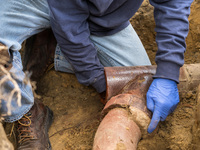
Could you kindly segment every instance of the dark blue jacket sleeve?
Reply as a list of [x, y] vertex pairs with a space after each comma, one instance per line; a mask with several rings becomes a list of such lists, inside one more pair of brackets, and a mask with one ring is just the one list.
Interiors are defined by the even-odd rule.
[[190, 6], [192, 2], [192, 0], [150, 0], [151, 5], [155, 6], [154, 7], [154, 15], [156, 26], [155, 30], [157, 34], [156, 36], [156, 40], [158, 48], [155, 61], [156, 61], [157, 65], [157, 69], [156, 73], [154, 77], [157, 78], [165, 78], [173, 80], [177, 82], [179, 82], [179, 71], [180, 67], [184, 64], [184, 53], [186, 48], [185, 39], [188, 33], [189, 27], [188, 17], [190, 13]]
[[50, 8], [50, 17], [51, 25], [58, 43], [67, 60], [70, 62], [75, 72], [75, 74], [79, 82], [87, 86], [92, 85], [98, 92], [102, 92], [106, 90], [106, 86], [103, 66], [101, 65], [97, 56], [97, 52], [93, 44], [89, 39], [90, 33], [87, 20], [89, 16], [89, 10], [86, 1], [78, 0], [72, 0], [65, 2], [65, 0], [50, 0], [48, 1]]

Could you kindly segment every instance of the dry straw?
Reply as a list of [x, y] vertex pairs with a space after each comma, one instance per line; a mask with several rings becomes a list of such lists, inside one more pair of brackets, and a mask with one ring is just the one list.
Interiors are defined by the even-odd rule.
[[[14, 150], [14, 148], [10, 141], [8, 140], [1, 122], [2, 118], [1, 117], [4, 115], [11, 115], [11, 111], [12, 109], [11, 105], [11, 101], [15, 99], [13, 98], [16, 97], [17, 103], [20, 107], [21, 103], [21, 93], [18, 85], [14, 79], [13, 78], [13, 77], [5, 67], [5, 66], [9, 60], [8, 59], [4, 54], [7, 52], [7, 48], [4, 46], [0, 45], [0, 106], [1, 108], [1, 104], [2, 100], [7, 101], [7, 110], [8, 110], [6, 114], [3, 114], [0, 112], [0, 149], [5, 150]], [[4, 86], [7, 82], [11, 82], [12, 83], [14, 88], [8, 93], [5, 93]]]
[[[1, 114], [1, 111], [0, 114], [1, 116], [6, 115], [11, 115], [11, 110], [12, 110], [11, 106], [11, 102], [12, 100], [16, 100], [18, 105], [21, 106], [21, 94], [20, 89], [17, 83], [14, 79], [12, 74], [6, 69], [4, 64], [5, 64], [9, 61], [7, 57], [4, 54], [6, 50], [7, 52], [7, 47], [0, 45], [0, 52], [1, 56], [0, 63], [0, 104], [2, 100], [7, 101], [7, 107], [6, 105], [8, 112], [7, 110], [7, 114]], [[5, 92], [4, 86], [7, 82], [11, 82], [12, 83], [14, 88], [8, 93]]]

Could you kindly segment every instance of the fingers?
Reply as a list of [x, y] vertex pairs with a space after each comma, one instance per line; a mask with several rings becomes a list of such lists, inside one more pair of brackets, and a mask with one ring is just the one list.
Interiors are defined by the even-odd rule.
[[165, 120], [167, 117], [167, 115], [164, 115], [160, 117], [160, 121], [165, 121]]
[[155, 104], [153, 100], [150, 96], [149, 97], [147, 92], [147, 108], [152, 112], [154, 112], [154, 106]]
[[173, 105], [170, 110], [170, 113], [172, 113], [176, 108], [178, 104], [174, 105]]
[[156, 128], [158, 124], [160, 121], [160, 116], [158, 111], [155, 111], [153, 114], [152, 118], [147, 131], [149, 132], [147, 133], [152, 133]]
[[179, 96], [177, 88], [177, 86], [176, 82], [171, 80], [165, 79], [160, 79], [156, 78], [158, 79], [154, 79], [147, 93], [147, 107], [153, 114], [152, 119], [149, 125], [148, 130], [149, 133], [153, 132], [157, 126], [160, 121], [164, 121], [170, 113], [172, 113], [175, 109], [179, 101]]

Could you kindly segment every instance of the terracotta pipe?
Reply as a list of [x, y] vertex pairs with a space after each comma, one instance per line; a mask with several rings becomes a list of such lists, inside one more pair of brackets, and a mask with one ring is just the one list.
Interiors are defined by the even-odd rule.
[[147, 109], [146, 104], [146, 97], [144, 93], [146, 93], [152, 81], [152, 73], [143, 73], [143, 74], [135, 76], [135, 78], [126, 83], [126, 85], [120, 90], [118, 95], [111, 98], [106, 104], [102, 112], [102, 117], [105, 117], [100, 124], [98, 129], [95, 135], [93, 149], [96, 150], [112, 150], [119, 149], [117, 150], [126, 149], [136, 150], [139, 141], [141, 137], [147, 135], [147, 128], [150, 121], [151, 116], [151, 112]]
[[120, 92], [127, 84], [129, 82], [132, 80], [133, 80], [140, 74], [148, 73], [153, 75], [154, 73], [155, 75], [155, 66], [132, 66], [128, 67], [105, 67], [105, 74], [107, 87], [106, 92], [106, 96], [104, 100], [101, 101], [104, 101], [106, 103], [111, 97], [116, 95], [120, 93]]
[[93, 149], [96, 150], [133, 150], [137, 148], [137, 145], [141, 137], [141, 133], [139, 128], [137, 124], [133, 121], [126, 110], [121, 108], [115, 108], [117, 109], [112, 109], [105, 117], [102, 121], [96, 133], [96, 136]]
[[[155, 74], [156, 70], [156, 66], [154, 65], [152, 66], [140, 66], [120, 67], [105, 67], [105, 72], [107, 87], [105, 101], [109, 100], [111, 97], [116, 95], [120, 93], [120, 92], [127, 83], [135, 78], [136, 76], [144, 73]], [[178, 83], [179, 92], [181, 92], [185, 90], [191, 90], [198, 86], [198, 85], [200, 82], [200, 71], [196, 71], [196, 70], [200, 70], [200, 63], [196, 63], [198, 64], [186, 64], [182, 67], [180, 68], [179, 85]]]
[[[156, 66], [138, 66], [136, 67], [106, 67], [105, 71], [107, 86], [107, 90], [105, 102], [107, 102], [102, 112], [102, 117], [103, 119], [99, 126], [95, 135], [93, 146], [93, 150], [122, 150], [126, 149], [137, 150], [137, 144], [141, 137], [145, 137], [147, 134], [147, 128], [150, 121], [151, 116], [151, 112], [147, 109], [146, 104], [146, 93], [152, 81], [152, 77], [156, 70]], [[187, 90], [191, 90], [197, 87], [200, 82], [200, 70], [200, 64], [189, 64], [183, 66], [180, 70], [180, 82], [178, 86], [180, 92]]]

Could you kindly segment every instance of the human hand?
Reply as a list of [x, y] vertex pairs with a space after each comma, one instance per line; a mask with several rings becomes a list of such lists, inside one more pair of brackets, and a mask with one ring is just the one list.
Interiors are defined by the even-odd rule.
[[168, 115], [174, 111], [177, 106], [179, 102], [179, 95], [178, 91], [177, 84], [175, 81], [167, 79], [157, 78], [158, 79], [154, 79], [147, 93], [147, 107], [153, 114], [151, 121], [148, 128], [148, 132], [150, 133], [154, 131], [160, 121], [164, 121]]

